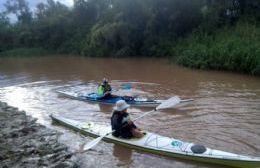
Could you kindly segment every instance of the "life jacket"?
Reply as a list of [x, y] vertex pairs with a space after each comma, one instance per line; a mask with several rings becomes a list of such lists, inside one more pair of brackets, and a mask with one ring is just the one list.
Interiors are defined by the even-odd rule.
[[105, 92], [104, 87], [103, 85], [99, 85], [97, 91], [97, 92], [99, 96], [103, 96]]
[[100, 84], [98, 87], [98, 91], [97, 92], [99, 96], [104, 96], [105, 92], [110, 91], [112, 90], [110, 85], [109, 84], [103, 85], [105, 84]]

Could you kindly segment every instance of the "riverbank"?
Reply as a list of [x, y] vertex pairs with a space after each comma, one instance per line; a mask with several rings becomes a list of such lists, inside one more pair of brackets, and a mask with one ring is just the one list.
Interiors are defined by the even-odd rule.
[[176, 63], [187, 67], [199, 69], [224, 70], [228, 71], [232, 71], [254, 75], [259, 76], [260, 74], [260, 29], [258, 24], [247, 21], [239, 21], [236, 25], [232, 26], [228, 26], [216, 30], [212, 33], [206, 33], [202, 31], [196, 31], [180, 41], [176, 46], [174, 50], [176, 57], [174, 57]]
[[0, 52], [0, 57], [30, 57], [41, 56], [45, 56], [57, 54], [57, 52], [49, 50], [42, 48], [12, 48], [14, 49], [3, 51], [4, 52]]
[[56, 131], [51, 130], [37, 123], [36, 124], [36, 119], [26, 115], [24, 111], [20, 111], [16, 108], [7, 105], [6, 103], [0, 102], [0, 157], [1, 167], [53, 167], [74, 168], [79, 167], [76, 163], [72, 153], [68, 149], [65, 145], [58, 142], [58, 136], [61, 134]]

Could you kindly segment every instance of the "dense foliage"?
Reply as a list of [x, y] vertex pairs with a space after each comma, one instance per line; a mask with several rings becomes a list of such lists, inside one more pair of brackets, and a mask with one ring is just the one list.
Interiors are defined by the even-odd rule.
[[187, 38], [181, 41], [175, 48], [175, 54], [178, 55], [177, 60], [178, 63], [188, 67], [204, 69], [211, 69], [224, 70], [239, 71], [252, 74], [260, 75], [260, 27], [247, 21], [243, 21], [245, 22], [240, 22], [233, 26], [232, 27], [228, 26], [217, 31], [210, 35], [200, 32], [194, 32]]
[[[215, 69], [223, 69], [236, 71], [240, 71], [253, 74], [260, 74], [260, 54], [259, 48], [260, 44], [259, 37], [260, 31], [259, 27], [260, 21], [260, 1], [256, 0], [225, 0], [221, 1], [215, 0], [74, 0], [74, 7], [68, 7], [60, 3], [53, 0], [49, 0], [45, 3], [39, 3], [35, 10], [30, 9], [26, 0], [6, 0], [5, 6], [5, 10], [0, 13], [0, 55], [11, 55], [16, 53], [17, 48], [23, 48], [18, 50], [23, 52], [28, 48], [35, 53], [37, 47], [42, 54], [44, 49], [48, 51], [53, 51], [61, 53], [70, 53], [96, 57], [107, 56], [121, 57], [124, 56], [153, 56], [162, 57], [171, 56], [179, 63], [189, 67]], [[12, 23], [8, 17], [11, 14], [17, 16], [17, 22]]]

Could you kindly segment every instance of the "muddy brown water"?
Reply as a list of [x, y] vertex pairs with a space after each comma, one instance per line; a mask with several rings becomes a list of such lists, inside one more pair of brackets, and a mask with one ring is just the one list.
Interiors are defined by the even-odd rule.
[[[194, 98], [193, 102], [177, 109], [169, 109], [155, 113], [136, 122], [139, 127], [162, 135], [200, 144], [217, 149], [247, 155], [260, 156], [260, 77], [223, 72], [193, 70], [170, 64], [165, 59], [118, 59], [90, 58], [71, 56], [47, 56], [49, 57], [26, 58], [0, 58], [0, 100], [27, 112], [34, 117], [38, 118], [38, 122], [51, 128], [56, 129], [64, 133], [60, 138], [61, 142], [66, 143], [72, 151], [77, 151], [83, 143], [92, 140], [62, 126], [52, 124], [49, 115], [52, 113], [73, 119], [83, 121], [87, 120], [109, 124], [112, 107], [73, 100], [59, 95], [55, 91], [59, 89], [67, 89], [78, 92], [91, 92], [96, 90], [96, 85], [104, 77], [110, 79], [114, 94], [144, 97], [156, 99], [166, 99], [177, 94], [180, 98]], [[109, 143], [102, 142], [92, 150], [82, 154], [76, 154], [82, 167], [162, 167], [215, 168], [224, 166], [205, 164], [160, 156], [133, 150]], [[147, 108], [130, 108], [131, 117], [134, 118], [151, 109]], [[124, 88], [125, 84], [130, 85], [130, 89]]]

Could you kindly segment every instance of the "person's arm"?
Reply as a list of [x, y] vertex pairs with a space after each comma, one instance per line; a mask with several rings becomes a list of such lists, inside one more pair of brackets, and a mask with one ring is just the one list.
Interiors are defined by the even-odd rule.
[[121, 126], [121, 119], [122, 119], [119, 115], [115, 114], [113, 114], [111, 118], [111, 123], [113, 131], [114, 130], [119, 130]]
[[112, 90], [110, 85], [109, 85], [104, 89], [105, 91], [104, 95], [106, 95], [111, 94], [111, 90]]
[[110, 87], [108, 87], [108, 91], [111, 92], [112, 90], [112, 89], [111, 85], [107, 85]]

